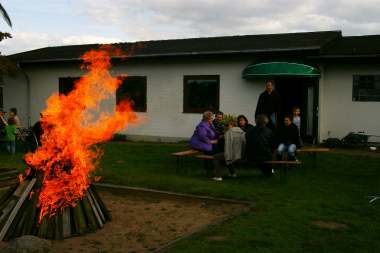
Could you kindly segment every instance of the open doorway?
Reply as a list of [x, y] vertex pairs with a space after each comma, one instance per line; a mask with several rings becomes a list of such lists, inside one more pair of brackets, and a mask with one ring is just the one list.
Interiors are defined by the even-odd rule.
[[[280, 117], [282, 119], [284, 115], [292, 113], [292, 108], [297, 105], [301, 111], [301, 137], [306, 143], [313, 144], [317, 143], [318, 123], [318, 86], [319, 80], [318, 78], [296, 77], [279, 77], [275, 79], [275, 85], [276, 89], [280, 95], [282, 106], [281, 105], [282, 111]], [[282, 120], [278, 121], [282, 123]]]

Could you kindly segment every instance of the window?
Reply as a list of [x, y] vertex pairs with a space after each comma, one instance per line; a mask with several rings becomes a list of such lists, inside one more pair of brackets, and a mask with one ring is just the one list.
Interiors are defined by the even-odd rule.
[[201, 113], [207, 110], [215, 111], [219, 111], [219, 93], [220, 79], [218, 75], [202, 75], [198, 76], [184, 76], [184, 96], [183, 113]]
[[68, 95], [73, 89], [76, 81], [80, 79], [79, 77], [65, 77], [63, 78], [59, 78], [59, 94], [61, 94]]
[[123, 100], [127, 99], [132, 101], [132, 109], [136, 112], [147, 112], [147, 78], [144, 76], [129, 76], [125, 78], [124, 77], [122, 83], [116, 92], [116, 104], [118, 104]]
[[380, 101], [380, 75], [354, 75], [353, 78], [353, 95], [352, 100], [355, 101]]

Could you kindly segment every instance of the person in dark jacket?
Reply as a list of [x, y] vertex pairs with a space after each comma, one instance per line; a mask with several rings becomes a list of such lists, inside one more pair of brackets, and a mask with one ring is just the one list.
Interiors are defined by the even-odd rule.
[[284, 118], [284, 126], [283, 126], [277, 130], [276, 135], [276, 141], [278, 145], [277, 150], [277, 158], [278, 160], [282, 160], [283, 155], [284, 151], [288, 153], [288, 160], [296, 160], [295, 153], [297, 149], [297, 147], [300, 147], [299, 134], [299, 133], [298, 129], [296, 125], [292, 123], [292, 116], [287, 114]]
[[273, 134], [272, 130], [267, 127], [269, 121], [268, 117], [264, 114], [259, 114], [256, 120], [256, 126], [248, 130], [246, 134], [246, 157], [248, 161], [252, 161], [257, 163], [260, 170], [263, 172], [264, 176], [269, 177], [272, 175], [272, 169], [266, 164], [262, 162], [272, 160], [273, 140]]
[[223, 136], [224, 132], [224, 116], [223, 112], [220, 112], [220, 111], [216, 113], [215, 116], [214, 120], [212, 121], [212, 125], [215, 130], [215, 131], [218, 135], [218, 137], [219, 137]]
[[254, 127], [253, 126], [252, 124], [249, 124], [248, 119], [243, 115], [239, 115], [237, 118], [238, 127], [239, 127], [245, 132], [246, 132], [250, 129]]
[[274, 84], [273, 80], [269, 80], [267, 81], [266, 82], [266, 90], [262, 93], [260, 95], [257, 104], [255, 114], [255, 118], [257, 118], [259, 114], [265, 114], [268, 118], [269, 120], [268, 127], [273, 130], [276, 128], [277, 124], [277, 118], [280, 113], [281, 105], [281, 103], [280, 96], [276, 90], [274, 90], [273, 84]]
[[33, 137], [32, 135], [30, 140], [32, 143], [33, 148], [32, 152], [33, 151], [39, 147], [37, 146], [41, 146], [42, 145], [41, 141], [41, 137], [43, 134], [43, 130], [41, 121], [43, 116], [41, 112], [39, 121], [36, 122], [32, 127], [32, 131]]

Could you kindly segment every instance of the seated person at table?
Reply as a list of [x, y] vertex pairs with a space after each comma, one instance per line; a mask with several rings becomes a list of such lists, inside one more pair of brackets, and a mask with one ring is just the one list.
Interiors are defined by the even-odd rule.
[[223, 112], [220, 112], [220, 111], [216, 113], [215, 116], [214, 120], [212, 122], [212, 126], [217, 135], [218, 141], [218, 143], [217, 144], [213, 146], [213, 148], [216, 153], [225, 151], [224, 150], [224, 135], [225, 127], [224, 120], [224, 116]]
[[214, 120], [212, 122], [213, 127], [215, 131], [218, 135], [218, 137], [223, 136], [224, 132], [224, 123], [223, 118], [224, 120], [224, 116], [223, 112], [220, 112], [220, 111], [216, 113], [215, 116]]
[[292, 123], [292, 115], [288, 115], [284, 117], [284, 126], [281, 127], [277, 130], [276, 135], [276, 141], [278, 145], [277, 150], [277, 160], [282, 160], [284, 152], [287, 152], [289, 161], [293, 161], [296, 160], [295, 153], [297, 149], [297, 147], [300, 147], [299, 136], [299, 134], [298, 129], [296, 125]]
[[253, 125], [249, 124], [248, 119], [243, 115], [239, 115], [237, 118], [238, 127], [239, 127], [245, 132], [246, 132], [250, 129], [253, 128]]
[[271, 177], [272, 173], [272, 169], [271, 169], [270, 165], [264, 163], [264, 161], [268, 161], [272, 160], [273, 140], [273, 133], [271, 129], [267, 127], [269, 121], [268, 117], [264, 114], [259, 114], [256, 119], [256, 126], [248, 130], [246, 134], [246, 147], [245, 151], [246, 157], [248, 161], [256, 162], [259, 168], [266, 177]]
[[196, 128], [190, 140], [190, 146], [194, 149], [201, 151], [206, 154], [211, 156], [214, 152], [213, 151], [213, 144], [217, 144], [218, 140], [217, 139], [217, 135], [214, 130], [212, 126], [213, 114], [211, 111], [207, 111], [203, 113], [202, 120], [196, 127]]
[[242, 158], [245, 146], [245, 133], [241, 128], [237, 127], [237, 123], [236, 119], [230, 119], [227, 123], [227, 129], [224, 135], [225, 140], [224, 147], [224, 152], [221, 152], [214, 155], [214, 159], [213, 161], [215, 177], [212, 179], [218, 181], [222, 181], [221, 172], [225, 164], [229, 170], [231, 177], [236, 177], [235, 169], [231, 166], [234, 162]]

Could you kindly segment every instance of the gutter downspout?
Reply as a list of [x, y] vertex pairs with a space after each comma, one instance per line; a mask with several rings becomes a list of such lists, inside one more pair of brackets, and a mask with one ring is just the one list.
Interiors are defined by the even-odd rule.
[[31, 127], [31, 111], [30, 106], [31, 108], [31, 103], [30, 90], [31, 92], [30, 85], [30, 79], [26, 72], [21, 68], [20, 63], [18, 63], [17, 66], [18, 68], [21, 72], [25, 78], [26, 82], [27, 90], [27, 120], [28, 128]]

